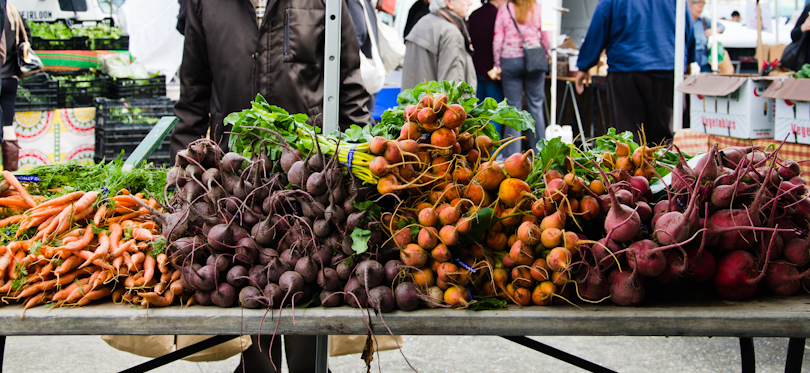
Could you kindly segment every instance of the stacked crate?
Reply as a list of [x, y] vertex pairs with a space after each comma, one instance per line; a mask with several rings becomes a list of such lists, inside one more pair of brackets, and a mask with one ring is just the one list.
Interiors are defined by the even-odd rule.
[[[123, 159], [128, 158], [160, 119], [161, 117], [173, 115], [174, 101], [164, 97], [155, 98], [117, 99], [96, 98], [95, 156], [95, 162], [108, 161], [115, 159], [123, 154]], [[171, 165], [171, 159], [169, 151], [169, 138], [166, 138], [147, 160], [159, 166], [164, 164]]]

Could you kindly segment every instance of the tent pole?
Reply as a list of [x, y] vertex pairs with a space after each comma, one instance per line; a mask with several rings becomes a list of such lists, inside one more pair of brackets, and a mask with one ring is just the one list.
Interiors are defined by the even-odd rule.
[[683, 80], [685, 59], [685, 37], [684, 39], [686, 25], [685, 21], [686, 11], [686, 1], [680, 0], [676, 2], [675, 53], [674, 79], [673, 112], [673, 131], [676, 132], [681, 130], [683, 126], [683, 95], [678, 92], [677, 88]]

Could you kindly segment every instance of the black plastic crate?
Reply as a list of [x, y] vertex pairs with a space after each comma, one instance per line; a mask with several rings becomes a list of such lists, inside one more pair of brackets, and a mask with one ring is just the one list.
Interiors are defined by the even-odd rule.
[[107, 76], [93, 73], [94, 77], [86, 80], [60, 80], [59, 77], [76, 77], [89, 74], [89, 70], [81, 70], [77, 72], [53, 73], [52, 74], [58, 84], [58, 91], [57, 100], [60, 108], [90, 107], [94, 106], [94, 99], [107, 96]]
[[44, 111], [56, 109], [58, 105], [58, 82], [52, 80], [45, 74], [37, 74], [20, 81], [18, 85], [15, 103], [15, 111]]
[[68, 39], [45, 39], [34, 35], [31, 39], [31, 48], [36, 51], [37, 50], [90, 50], [87, 41], [88, 38], [84, 36], [73, 36]]
[[166, 89], [165, 76], [159, 75], [154, 77], [143, 79], [117, 78], [108, 78], [108, 97], [115, 99], [150, 98], [157, 97], [166, 97]]
[[[128, 100], [99, 98], [95, 100], [96, 114], [95, 145], [95, 155], [94, 159], [97, 163], [103, 159], [110, 160], [116, 159], [124, 150], [124, 158], [128, 157], [137, 147], [154, 127], [160, 118], [173, 115], [174, 102], [166, 97], [147, 99], [132, 99]], [[168, 136], [161, 144], [146, 160], [157, 165], [170, 164], [169, 147], [170, 140]]]
[[87, 49], [94, 50], [129, 50], [129, 35], [121, 35], [118, 39], [108, 38], [96, 38], [93, 40], [88, 39], [86, 43]]

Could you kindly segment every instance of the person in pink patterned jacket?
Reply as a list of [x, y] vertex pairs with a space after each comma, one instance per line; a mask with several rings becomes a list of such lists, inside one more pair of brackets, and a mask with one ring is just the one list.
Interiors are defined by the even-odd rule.
[[[533, 150], [539, 138], [545, 138], [545, 119], [543, 115], [543, 109], [545, 98], [545, 72], [529, 73], [525, 71], [523, 57], [523, 41], [516, 27], [516, 22], [524, 39], [529, 47], [544, 47], [547, 57], [552, 44], [550, 33], [541, 31], [542, 22], [541, 15], [541, 6], [533, 0], [510, 0], [506, 5], [499, 8], [495, 25], [493, 44], [494, 65], [502, 82], [504, 95], [509, 105], [513, 106], [519, 110], [523, 110], [522, 99], [525, 92], [528, 111], [535, 121], [536, 135], [530, 135], [529, 148]], [[509, 155], [523, 150], [520, 142], [513, 142], [504, 149], [503, 154]], [[504, 125], [504, 137], [513, 136], [521, 136], [519, 132]]]

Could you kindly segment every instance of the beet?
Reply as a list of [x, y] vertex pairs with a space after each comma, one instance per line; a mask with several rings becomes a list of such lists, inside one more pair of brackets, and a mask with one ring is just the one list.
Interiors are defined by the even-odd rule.
[[305, 256], [298, 260], [294, 268], [296, 272], [300, 273], [306, 284], [312, 283], [316, 281], [318, 276], [318, 268], [317, 266], [310, 256]]
[[643, 278], [639, 276], [634, 272], [626, 271], [620, 271], [616, 269], [610, 273], [608, 280], [610, 292], [610, 300], [615, 304], [621, 306], [635, 306], [641, 304], [645, 295], [645, 290]]
[[365, 308], [367, 305], [367, 301], [368, 297], [365, 288], [356, 277], [351, 277], [346, 283], [344, 287], [345, 294], [344, 297], [345, 302], [352, 307], [359, 308]]
[[583, 270], [578, 270], [575, 280], [577, 282], [579, 295], [584, 299], [592, 301], [599, 301], [608, 296], [610, 291], [607, 280], [602, 271], [599, 270], [598, 266], [592, 267], [588, 266]]
[[194, 296], [196, 303], [203, 306], [208, 306], [213, 304], [212, 300], [211, 299], [211, 294], [212, 293], [198, 290], [194, 292]]
[[342, 281], [347, 281], [351, 276], [355, 268], [356, 261], [350, 259], [345, 261], [344, 261], [336, 266], [336, 270], [339, 276]]
[[649, 240], [642, 240], [633, 243], [629, 246], [626, 255], [627, 261], [631, 269], [638, 272], [639, 275], [647, 277], [655, 277], [662, 273], [666, 268], [666, 259], [663, 253], [653, 241]]
[[268, 281], [277, 283], [283, 273], [292, 270], [292, 267], [284, 261], [279, 258], [281, 257], [272, 257], [266, 265], [267, 275]]
[[257, 265], [250, 268], [248, 272], [249, 280], [250, 285], [263, 289], [268, 283], [268, 278], [266, 268], [259, 265]]
[[742, 250], [736, 250], [729, 253], [721, 259], [717, 266], [717, 271], [713, 281], [715, 289], [722, 298], [732, 300], [742, 300], [752, 297], [756, 291], [758, 282], [764, 277], [766, 270], [764, 269], [761, 273], [757, 274], [757, 267], [755, 258], [747, 252]]
[[235, 262], [247, 265], [251, 265], [258, 259], [259, 253], [262, 249], [254, 239], [250, 237], [245, 237], [240, 240], [236, 243], [236, 247], [235, 252], [233, 259]]
[[[284, 299], [285, 305], [290, 303], [297, 304], [300, 299], [301, 299], [306, 288], [304, 280], [298, 272], [292, 271], [287, 271], [279, 278], [279, 285], [281, 289], [285, 294], [286, 301]], [[287, 297], [292, 296], [292, 299]]]
[[252, 286], [243, 287], [238, 296], [239, 303], [242, 307], [252, 309], [258, 309], [261, 305], [259, 299], [261, 296], [261, 292], [256, 288]]
[[264, 300], [265, 306], [272, 308], [280, 308], [284, 294], [278, 284], [274, 283], [270, 283], [264, 288], [263, 293], [266, 299]]
[[227, 283], [220, 283], [215, 290], [211, 292], [211, 300], [215, 305], [226, 308], [232, 306], [235, 302], [237, 298], [237, 290], [231, 285]]
[[282, 252], [280, 258], [288, 264], [292, 268], [294, 268], [301, 257], [301, 254], [297, 250], [289, 249]]
[[341, 305], [342, 297], [337, 292], [328, 290], [323, 290], [320, 294], [319, 298], [320, 302], [323, 307], [336, 307]]
[[234, 234], [230, 224], [219, 224], [213, 227], [212, 227], [208, 235], [208, 244], [213, 250], [223, 252], [228, 251], [230, 247], [233, 247], [236, 242], [234, 239]]
[[385, 313], [392, 311], [396, 305], [396, 301], [393, 292], [390, 287], [384, 286], [379, 286], [371, 289], [368, 293], [368, 304], [380, 312]]
[[384, 267], [385, 275], [385, 280], [384, 284], [391, 287], [396, 286], [402, 281], [402, 277], [399, 275], [403, 265], [404, 265], [401, 261], [397, 260], [391, 260], [386, 263]]
[[369, 289], [382, 284], [386, 277], [385, 269], [379, 262], [370, 259], [360, 262], [354, 271], [358, 281]]
[[236, 265], [230, 269], [227, 273], [225, 277], [227, 282], [236, 288], [242, 288], [248, 284], [249, 277], [248, 269], [240, 265]]
[[269, 264], [273, 258], [278, 258], [279, 254], [275, 250], [268, 248], [260, 248], [257, 260], [260, 265], [265, 265], [265, 266]]
[[420, 293], [417, 285], [411, 282], [403, 282], [396, 286], [395, 295], [396, 303], [398, 308], [405, 311], [410, 311], [416, 309], [421, 303]]
[[336, 270], [332, 268], [327, 267], [319, 271], [317, 277], [317, 283], [322, 289], [327, 290], [337, 290], [340, 286], [340, 279], [338, 275]]

